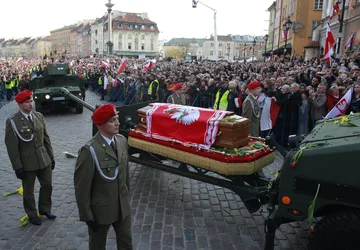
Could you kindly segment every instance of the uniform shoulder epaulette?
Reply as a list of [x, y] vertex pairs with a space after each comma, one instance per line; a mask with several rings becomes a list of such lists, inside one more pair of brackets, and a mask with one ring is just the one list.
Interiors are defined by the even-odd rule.
[[88, 146], [90, 146], [94, 144], [96, 140], [97, 139], [93, 137], [93, 138], [88, 141], [85, 145]]
[[9, 120], [10, 120], [16, 117], [16, 114], [11, 115], [8, 119]]
[[127, 139], [127, 138], [120, 134], [118, 134], [114, 135], [120, 139], [122, 139], [126, 141]]

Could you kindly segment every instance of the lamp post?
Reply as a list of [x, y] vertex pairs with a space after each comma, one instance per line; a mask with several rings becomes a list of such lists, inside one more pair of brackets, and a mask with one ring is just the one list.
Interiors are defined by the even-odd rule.
[[230, 61], [229, 57], [230, 59], [230, 43], [228, 47], [227, 46], [228, 57], [228, 61]]
[[109, 37], [109, 41], [107, 42], [108, 50], [108, 54], [111, 55], [112, 53], [113, 48], [113, 44], [111, 40], [112, 40], [112, 19], [111, 17], [112, 7], [115, 5], [111, 3], [111, 0], [108, 0], [108, 3], [105, 4], [106, 8], [107, 6], [108, 16], [108, 27]]
[[286, 49], [288, 36], [288, 32], [290, 29], [292, 25], [292, 20], [291, 22], [290, 17], [288, 17], [286, 22], [283, 25], [284, 34], [285, 38], [284, 53], [284, 58], [286, 55]]
[[265, 45], [265, 46], [264, 60], [266, 63], [267, 51], [267, 42], [269, 37], [267, 33], [264, 37]]
[[252, 59], [252, 63], [254, 60], [254, 55], [256, 42], [255, 37], [252, 43], [253, 47], [252, 48], [252, 53], [253, 51], [252, 56], [253, 54]]
[[247, 44], [245, 42], [243, 49], [243, 50], [244, 64], [246, 61], [246, 60], [245, 56], [247, 48]]
[[212, 8], [204, 3], [198, 0], [192, 0], [192, 7], [195, 8], [196, 8], [198, 3], [200, 3], [206, 7], [210, 9], [214, 12], [214, 34], [215, 50], [215, 59], [217, 62], [218, 58], [218, 42], [217, 33], [216, 16], [217, 12], [216, 9]]

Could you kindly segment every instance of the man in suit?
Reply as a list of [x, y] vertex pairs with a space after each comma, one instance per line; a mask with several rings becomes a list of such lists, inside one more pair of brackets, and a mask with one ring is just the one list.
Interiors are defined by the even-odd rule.
[[8, 118], [6, 122], [5, 142], [11, 163], [18, 179], [21, 179], [24, 191], [23, 196], [23, 203], [26, 214], [28, 215], [31, 223], [37, 225], [41, 224], [40, 218], [37, 215], [37, 210], [35, 205], [34, 192], [34, 187], [36, 176], [40, 183], [40, 190], [38, 206], [40, 215], [44, 215], [49, 219], [54, 219], [57, 217], [51, 213], [52, 175], [52, 171], [55, 166], [54, 156], [53, 151], [43, 115], [38, 112], [32, 111], [33, 106], [32, 92], [28, 90], [24, 90], [18, 94], [15, 98], [20, 110], [15, 114]]
[[254, 137], [259, 137], [260, 125], [260, 108], [256, 98], [260, 95], [261, 91], [260, 83], [257, 81], [253, 81], [247, 86], [248, 88], [248, 95], [244, 101], [243, 103], [242, 112], [242, 116], [250, 120], [251, 120], [250, 125], [250, 135]]
[[75, 191], [75, 195], [79, 211], [80, 220], [85, 222], [88, 226], [89, 238], [89, 250], [105, 250], [107, 235], [110, 226], [113, 226], [116, 234], [117, 245], [117, 249], [127, 250], [132, 249], [131, 222], [129, 188], [128, 148], [126, 138], [118, 134], [119, 128], [119, 122], [117, 113], [113, 104], [105, 104], [94, 111], [93, 118], [93, 123], [97, 126], [98, 130], [97, 134], [91, 139], [80, 149], [75, 168], [74, 179]]

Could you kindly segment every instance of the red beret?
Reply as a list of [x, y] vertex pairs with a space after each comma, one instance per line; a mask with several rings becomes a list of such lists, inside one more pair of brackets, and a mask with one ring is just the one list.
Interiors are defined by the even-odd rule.
[[32, 92], [28, 90], [25, 90], [21, 92], [16, 95], [15, 100], [18, 103], [22, 103], [30, 99], [33, 93]]
[[260, 82], [256, 81], [253, 81], [249, 84], [248, 84], [247, 88], [250, 89], [255, 89], [259, 87], [260, 87]]
[[181, 89], [183, 85], [183, 83], [181, 82], [179, 83], [177, 83], [174, 88], [174, 91], [177, 90]]
[[104, 104], [95, 110], [92, 118], [95, 125], [100, 125], [105, 123], [111, 118], [117, 114], [116, 107], [112, 104]]

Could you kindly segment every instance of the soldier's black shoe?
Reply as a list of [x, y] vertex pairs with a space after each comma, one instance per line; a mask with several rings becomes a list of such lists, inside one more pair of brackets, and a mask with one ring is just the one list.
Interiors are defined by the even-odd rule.
[[50, 212], [45, 212], [47, 213], [41, 213], [41, 215], [43, 215], [47, 217], [49, 219], [56, 219], [54, 218], [58, 217]]
[[34, 218], [29, 219], [32, 224], [37, 225], [41, 225], [41, 221], [40, 218], [36, 217]]

